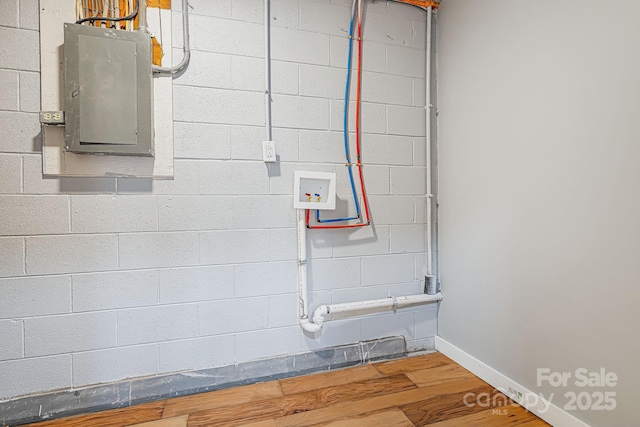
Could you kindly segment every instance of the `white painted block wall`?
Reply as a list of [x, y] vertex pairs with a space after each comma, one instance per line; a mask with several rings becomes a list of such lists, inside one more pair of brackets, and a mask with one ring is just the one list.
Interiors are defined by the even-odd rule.
[[[338, 171], [339, 214], [353, 210], [342, 151], [341, 130], [350, 0], [272, 0], [273, 116], [279, 163], [268, 167], [261, 161], [261, 142], [264, 137], [263, 39], [262, 2], [254, 0], [191, 0], [192, 61], [187, 72], [174, 80], [175, 181], [122, 178], [42, 179], [38, 118], [39, 100], [38, 4], [36, 0], [2, 0], [0, 8], [0, 278], [0, 399], [139, 376], [230, 364], [374, 338], [404, 335], [413, 348], [431, 344], [435, 333], [436, 307], [423, 307], [327, 323], [319, 340], [304, 336], [296, 322], [296, 231], [292, 201], [294, 169]], [[425, 116], [424, 111], [425, 13], [406, 5], [366, 1], [363, 90], [363, 156], [374, 227], [355, 231], [310, 231], [310, 285], [312, 306], [422, 292], [424, 241]], [[181, 59], [180, 13], [174, 12], [175, 59]]]

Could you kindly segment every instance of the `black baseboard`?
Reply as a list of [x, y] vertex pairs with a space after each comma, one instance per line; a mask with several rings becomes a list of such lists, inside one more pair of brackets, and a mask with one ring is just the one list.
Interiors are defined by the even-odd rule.
[[24, 424], [125, 407], [152, 401], [217, 390], [243, 385], [280, 379], [289, 377], [359, 365], [378, 360], [405, 357], [407, 352], [404, 337], [390, 337], [297, 354], [278, 357], [214, 368], [126, 380], [121, 382], [78, 389], [74, 389], [24, 397], [0, 403], [0, 426], [18, 426]]

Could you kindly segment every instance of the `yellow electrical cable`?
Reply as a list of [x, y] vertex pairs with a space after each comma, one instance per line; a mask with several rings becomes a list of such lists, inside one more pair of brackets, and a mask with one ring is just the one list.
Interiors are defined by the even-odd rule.
[[435, 9], [436, 9], [440, 6], [437, 2], [428, 0], [393, 0], [400, 3], [412, 4], [410, 5], [412, 5], [425, 8], [425, 9], [431, 6]]

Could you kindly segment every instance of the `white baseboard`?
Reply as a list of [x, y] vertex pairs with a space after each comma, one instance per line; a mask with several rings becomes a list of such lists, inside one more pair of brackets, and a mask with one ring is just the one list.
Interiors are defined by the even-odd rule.
[[435, 346], [436, 350], [453, 360], [492, 386], [501, 391], [519, 404], [555, 427], [591, 427], [565, 410], [542, 398], [537, 394], [489, 366], [445, 340], [435, 336]]

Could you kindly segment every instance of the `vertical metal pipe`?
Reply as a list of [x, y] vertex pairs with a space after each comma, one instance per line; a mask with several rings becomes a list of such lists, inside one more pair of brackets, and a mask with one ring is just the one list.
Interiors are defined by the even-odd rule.
[[433, 244], [432, 239], [433, 235], [432, 224], [433, 220], [432, 216], [432, 203], [433, 199], [432, 190], [432, 174], [433, 172], [431, 162], [431, 136], [432, 132], [431, 125], [431, 111], [432, 107], [431, 98], [431, 69], [432, 63], [431, 59], [432, 51], [432, 14], [433, 6], [427, 7], [426, 32], [426, 71], [425, 75], [426, 97], [426, 103], [425, 107], [426, 117], [426, 192], [425, 196], [426, 210], [426, 237], [425, 272], [426, 290], [428, 294], [436, 294], [436, 281], [433, 275]]
[[176, 74], [185, 69], [190, 61], [190, 44], [189, 40], [190, 38], [189, 25], [188, 0], [182, 0], [182, 16], [183, 38], [183, 59], [179, 64], [171, 67], [153, 66], [152, 68], [154, 73], [167, 74]]
[[270, 0], [264, 0], [264, 45], [265, 53], [264, 51], [265, 83], [265, 133], [266, 141], [272, 141], [272, 122], [271, 99], [271, 67], [270, 44]]
[[146, 0], [138, 0], [138, 17], [139, 21], [138, 29], [139, 31], [148, 32], [147, 21], [147, 7]]

